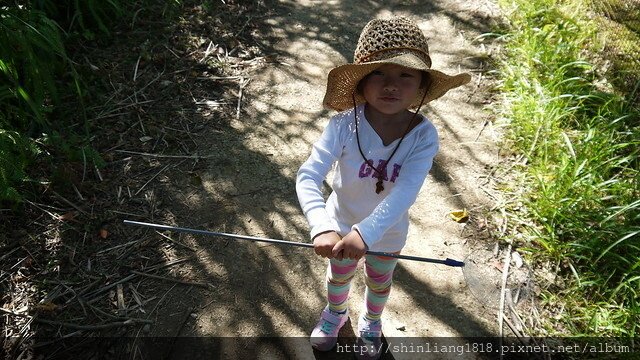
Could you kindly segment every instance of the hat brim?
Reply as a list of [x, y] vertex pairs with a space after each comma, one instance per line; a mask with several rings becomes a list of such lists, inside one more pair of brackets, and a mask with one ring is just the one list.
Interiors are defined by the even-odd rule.
[[426, 72], [430, 78], [427, 87], [419, 91], [409, 108], [418, 108], [424, 96], [424, 104], [442, 96], [451, 89], [464, 85], [470, 81], [471, 76], [465, 73], [451, 76], [436, 70], [432, 70], [423, 60], [410, 53], [406, 53], [382, 60], [356, 64], [347, 64], [336, 67], [329, 72], [323, 104], [326, 108], [342, 111], [353, 107], [352, 96], [355, 96], [356, 106], [365, 102], [364, 97], [356, 91], [357, 84], [371, 72], [384, 64], [394, 64]]

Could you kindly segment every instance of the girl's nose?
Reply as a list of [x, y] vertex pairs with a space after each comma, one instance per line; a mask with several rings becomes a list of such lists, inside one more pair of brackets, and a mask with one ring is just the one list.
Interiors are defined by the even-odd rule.
[[396, 90], [397, 88], [397, 82], [395, 78], [393, 77], [388, 76], [386, 77], [385, 77], [383, 85], [385, 90]]

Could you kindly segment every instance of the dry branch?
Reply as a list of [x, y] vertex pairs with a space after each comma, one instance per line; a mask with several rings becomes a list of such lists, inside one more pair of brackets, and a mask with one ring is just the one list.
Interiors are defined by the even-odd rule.
[[167, 169], [170, 165], [167, 165], [163, 168], [148, 180], [138, 191], [134, 193], [134, 196], [138, 195], [150, 182]]
[[[502, 276], [502, 282], [500, 300], [500, 306], [498, 316], [499, 331], [500, 341], [500, 346], [502, 346], [503, 334], [504, 307], [505, 302], [506, 284], [509, 273], [509, 269], [511, 258], [511, 251], [513, 245], [509, 244], [505, 257], [504, 264], [504, 268]], [[503, 354], [500, 354], [500, 358], [503, 359]]]
[[160, 154], [146, 153], [124, 150], [115, 150], [116, 152], [143, 156], [157, 158], [161, 158], [184, 159], [203, 159], [210, 158], [219, 157], [219, 155], [197, 155], [199, 154], [191, 155], [166, 155]]
[[156, 233], [170, 241], [175, 244], [183, 247], [191, 251], [196, 252], [196, 250], [191, 247], [188, 246], [188, 245], [181, 243], [162, 233], [158, 231], [156, 231]]
[[25, 314], [17, 313], [7, 309], [0, 308], [0, 312], [15, 316], [22, 317], [30, 319], [35, 322], [51, 325], [61, 326], [73, 329], [80, 330], [98, 330], [119, 327], [135, 325], [141, 323], [153, 323], [153, 321], [145, 319], [141, 319], [131, 318], [124, 321], [115, 322], [102, 324], [90, 325], [81, 325], [77, 324], [51, 320], [41, 319], [37, 317]]
[[138, 275], [155, 279], [167, 281], [176, 283], [180, 284], [196, 286], [207, 288], [210, 288], [214, 286], [208, 283], [198, 282], [191, 282], [173, 278], [160, 276], [142, 272], [136, 271], [132, 271], [132, 273]]
[[132, 274], [116, 282], [103, 287], [95, 291], [86, 297], [88, 298], [90, 297], [93, 299], [86, 301], [87, 302], [85, 303], [90, 304], [100, 299], [100, 296], [118, 285], [130, 280], [136, 277], [138, 275], [134, 274]]
[[124, 244], [117, 245], [109, 248], [98, 251], [94, 254], [98, 255], [118, 249], [123, 247], [127, 247], [128, 246], [139, 242], [143, 240], [142, 239], [138, 239], [138, 240], [131, 241]]
[[164, 268], [176, 265], [189, 260], [188, 258], [183, 258], [185, 259], [178, 259], [154, 265], [147, 268], [144, 270], [151, 271], [155, 271]]
[[67, 199], [63, 197], [55, 191], [53, 190], [51, 190], [52, 193], [61, 200], [71, 206], [85, 215], [88, 215], [86, 211], [85, 211], [77, 205]]
[[249, 83], [250, 79], [241, 77], [239, 80], [239, 87], [238, 100], [236, 112], [236, 119], [240, 119], [241, 104], [243, 96], [243, 91], [245, 86]]

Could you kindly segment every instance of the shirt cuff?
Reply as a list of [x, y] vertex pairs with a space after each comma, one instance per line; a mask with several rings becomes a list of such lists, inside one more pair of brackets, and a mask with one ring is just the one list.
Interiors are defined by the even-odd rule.
[[352, 226], [352, 230], [356, 230], [359, 233], [363, 240], [369, 250], [373, 249], [374, 244], [376, 244], [380, 239], [380, 237], [376, 236], [376, 234], [369, 232], [363, 231], [364, 229], [360, 227], [360, 224], [356, 224]]
[[337, 231], [331, 222], [326, 224], [321, 224], [316, 226], [312, 228], [310, 236], [311, 239], [314, 239], [318, 234], [330, 231]]
[[312, 239], [320, 233], [328, 231], [337, 231], [336, 227], [329, 217], [327, 212], [324, 207], [319, 207], [308, 211], [307, 218], [311, 228], [311, 232], [310, 235]]

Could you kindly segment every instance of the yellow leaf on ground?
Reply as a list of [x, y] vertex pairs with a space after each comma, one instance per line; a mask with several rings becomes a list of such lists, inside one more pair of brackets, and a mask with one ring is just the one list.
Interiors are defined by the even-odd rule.
[[469, 217], [469, 215], [466, 209], [461, 209], [463, 210], [455, 210], [450, 212], [450, 217], [455, 221], [459, 223], [468, 221]]

